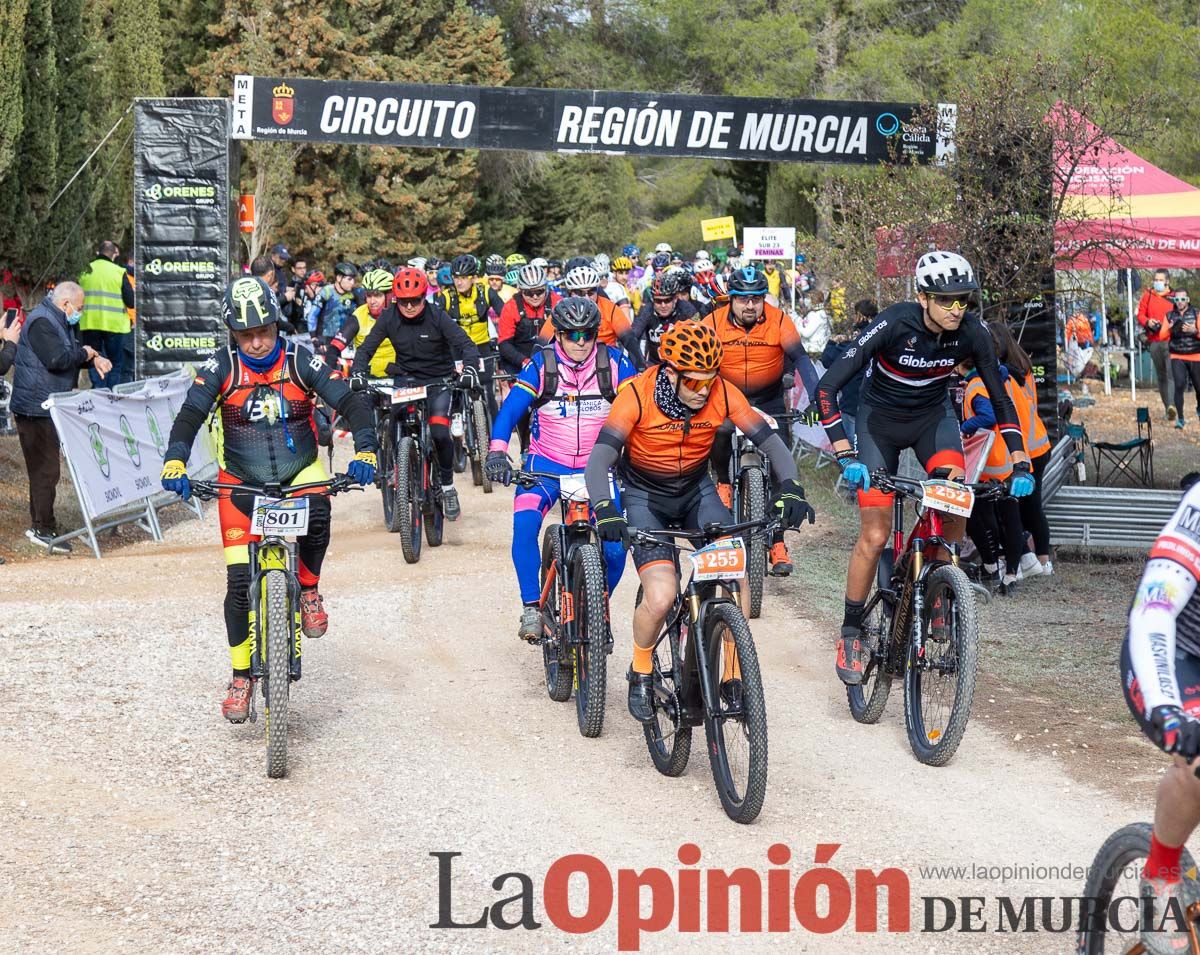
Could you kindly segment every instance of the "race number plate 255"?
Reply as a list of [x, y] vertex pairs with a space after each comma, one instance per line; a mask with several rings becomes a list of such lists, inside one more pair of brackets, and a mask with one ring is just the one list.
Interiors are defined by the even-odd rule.
[[742, 539], [735, 538], [713, 542], [690, 555], [693, 566], [693, 580], [702, 581], [724, 579], [739, 579], [744, 577], [746, 572], [746, 552]]
[[252, 514], [251, 533], [260, 536], [302, 536], [307, 533], [309, 517], [309, 502], [307, 497], [301, 497], [279, 500], [256, 495]]
[[972, 511], [974, 502], [974, 493], [972, 489], [951, 481], [933, 480], [922, 482], [923, 492], [921, 506], [954, 515], [969, 517]]

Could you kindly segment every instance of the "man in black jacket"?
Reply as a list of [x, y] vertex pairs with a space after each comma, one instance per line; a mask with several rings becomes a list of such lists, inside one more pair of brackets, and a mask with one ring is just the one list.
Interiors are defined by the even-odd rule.
[[55, 553], [70, 553], [67, 543], [51, 544], [56, 532], [54, 506], [60, 473], [59, 442], [53, 422], [42, 404], [52, 393], [70, 391], [77, 387], [79, 368], [90, 367], [103, 379], [112, 369], [112, 363], [90, 346], [78, 344], [72, 331], [83, 311], [84, 295], [82, 287], [74, 282], [62, 282], [29, 315], [22, 326], [16, 355], [11, 408], [16, 423], [29, 480], [31, 527], [25, 534], [33, 542]]
[[454, 448], [449, 426], [453, 393], [450, 388], [439, 381], [454, 374], [456, 353], [463, 360], [462, 379], [469, 386], [480, 387], [480, 351], [462, 327], [437, 304], [426, 300], [428, 281], [423, 271], [407, 266], [397, 273], [393, 286], [394, 302], [386, 308], [356, 352], [351, 368], [352, 384], [357, 390], [366, 388], [371, 360], [380, 343], [386, 338], [392, 343], [397, 359], [387, 370], [403, 385], [427, 385], [427, 418], [438, 461], [444, 514], [449, 521], [457, 520], [462, 511], [453, 482]]

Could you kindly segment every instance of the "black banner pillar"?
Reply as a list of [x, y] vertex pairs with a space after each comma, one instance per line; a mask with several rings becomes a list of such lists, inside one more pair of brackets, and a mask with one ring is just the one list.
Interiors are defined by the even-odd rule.
[[231, 140], [230, 101], [213, 98], [138, 99], [135, 104], [134, 175], [134, 249], [137, 286], [136, 365], [138, 378], [172, 372], [185, 363], [200, 364], [224, 344], [227, 336], [219, 315], [222, 294], [236, 264], [237, 222], [238, 147]]

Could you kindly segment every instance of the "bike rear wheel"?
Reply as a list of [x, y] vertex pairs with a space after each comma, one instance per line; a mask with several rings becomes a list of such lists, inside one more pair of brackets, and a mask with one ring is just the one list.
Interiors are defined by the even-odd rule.
[[861, 639], [869, 649], [869, 656], [866, 661], [863, 682], [859, 685], [846, 685], [847, 699], [852, 716], [860, 723], [871, 724], [878, 722], [885, 709], [893, 678], [890, 655], [893, 651], [891, 636], [892, 615], [889, 599], [877, 594], [870, 598], [861, 624]]
[[432, 483], [431, 470], [437, 466], [427, 458], [423, 475], [424, 496], [422, 505], [424, 530], [427, 542], [432, 547], [440, 546], [443, 542], [444, 526], [444, 512], [440, 489], [436, 490]]
[[396, 486], [397, 482], [396, 465], [396, 452], [393, 429], [385, 428], [381, 437], [379, 457], [379, 465], [381, 497], [385, 525], [390, 533], [400, 530], [400, 526], [396, 518]]
[[492, 493], [493, 485], [484, 468], [485, 459], [490, 440], [486, 408], [482, 399], [476, 398], [471, 402], [468, 426], [472, 428], [474, 438], [471, 449], [471, 466], [473, 481], [476, 486], [482, 486], [484, 493]]
[[[952, 758], [964, 735], [973, 701], [977, 672], [979, 635], [974, 593], [964, 571], [947, 563], [934, 569], [925, 580], [921, 627], [921, 652], [913, 651], [911, 634], [906, 635], [907, 664], [904, 677], [906, 727], [911, 747], [918, 760], [928, 765], [942, 766]], [[941, 627], [943, 638], [937, 638], [931, 631], [935, 624]]]
[[[542, 558], [540, 581], [541, 590], [547, 594], [542, 609], [542, 621], [550, 623], [551, 637], [543, 637], [542, 647], [545, 678], [548, 695], [556, 702], [565, 702], [570, 699], [574, 677], [570, 656], [563, 645], [561, 608], [564, 579], [564, 570], [556, 525], [550, 525], [543, 531]], [[551, 572], [556, 576], [547, 593], [546, 581]]]
[[[654, 721], [642, 725], [650, 756], [656, 769], [665, 776], [677, 777], [683, 774], [688, 765], [692, 736], [692, 727], [683, 724], [682, 703], [680, 696], [683, 662], [680, 625], [676, 624], [660, 637], [654, 652]], [[640, 602], [641, 588], [635, 604]]]
[[293, 617], [288, 594], [288, 577], [282, 570], [271, 570], [264, 575], [262, 603], [258, 618], [260, 623], [265, 659], [264, 695], [266, 699], [267, 774], [270, 778], [281, 778], [287, 775], [288, 763], [287, 741], [290, 674], [290, 650]]
[[[737, 522], [758, 521], [765, 519], [766, 509], [766, 487], [764, 474], [760, 468], [753, 466], [742, 469], [739, 479], [739, 501], [738, 514], [734, 516]], [[760, 535], [747, 535], [747, 579], [750, 595], [750, 619], [759, 618], [761, 611], [767, 560], [767, 542], [765, 536]]]
[[[768, 752], [765, 701], [756, 651], [748, 624], [739, 609], [731, 603], [716, 603], [709, 606], [704, 626], [704, 647], [708, 661], [708, 685], [705, 689], [706, 723], [711, 767], [718, 794], [725, 812], [733, 821], [744, 824], [752, 822], [760, 813], [766, 794]], [[722, 677], [731, 673], [741, 677], [741, 701], [724, 699], [721, 692]]]
[[[1139, 932], [1136, 927], [1130, 932], [1118, 934], [1114, 927], [1112, 931], [1104, 916], [1113, 900], [1120, 898], [1138, 898], [1140, 875], [1149, 852], [1152, 827], [1149, 823], [1135, 823], [1124, 827], [1110, 835], [1098, 852], [1090, 868], [1083, 897], [1094, 900], [1094, 911], [1099, 913], [1096, 920], [1085, 921], [1079, 928], [1076, 951], [1081, 955], [1099, 955], [1130, 952], [1139, 941]], [[1180, 863], [1185, 879], [1190, 881], [1193, 897], [1200, 897], [1200, 889], [1194, 877], [1186, 874], [1195, 872], [1195, 861], [1185, 848]]]
[[420, 500], [420, 491], [422, 478], [419, 451], [413, 438], [406, 436], [398, 442], [396, 456], [396, 468], [397, 476], [395, 509], [403, 556], [406, 562], [411, 564], [419, 561], [421, 549], [422, 518]]
[[576, 633], [581, 640], [572, 647], [574, 666], [577, 715], [580, 732], [584, 737], [593, 738], [601, 735], [606, 703], [607, 659], [606, 586], [605, 565], [599, 550], [593, 543], [576, 546], [572, 555], [571, 589]]

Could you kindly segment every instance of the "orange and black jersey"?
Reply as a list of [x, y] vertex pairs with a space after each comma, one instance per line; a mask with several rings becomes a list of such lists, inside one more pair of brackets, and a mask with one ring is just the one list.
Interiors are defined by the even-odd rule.
[[[599, 295], [595, 301], [601, 316], [601, 323], [597, 337], [601, 343], [615, 347], [623, 347], [632, 355], [640, 354], [637, 348], [637, 342], [632, 333], [632, 324], [626, 311], [615, 304], [605, 296]], [[539, 333], [539, 338], [542, 344], [546, 344], [553, 340], [555, 332], [551, 319], [547, 317], [543, 324]]]
[[858, 335], [846, 352], [828, 368], [817, 387], [817, 402], [821, 421], [831, 442], [846, 439], [836, 395], [865, 367], [865, 382], [860, 393], [860, 403], [879, 409], [895, 420], [917, 420], [946, 403], [950, 378], [956, 365], [965, 361], [976, 369], [990, 397], [1000, 432], [1010, 452], [1024, 452], [1020, 423], [1014, 406], [1005, 389], [990, 335], [975, 312], [965, 315], [958, 330], [934, 334], [925, 326], [922, 307], [914, 301], [892, 304]]
[[273, 482], [287, 483], [318, 458], [317, 432], [312, 413], [317, 395], [346, 419], [353, 433], [356, 451], [374, 451], [376, 444], [372, 418], [366, 404], [353, 394], [346, 382], [332, 379], [327, 364], [294, 341], [281, 348], [277, 359], [264, 373], [251, 370], [232, 345], [212, 356], [199, 370], [171, 429], [165, 459], [187, 461], [195, 437], [214, 406], [219, 405], [223, 430], [223, 470], [241, 481], [258, 484]]
[[723, 346], [720, 376], [738, 387], [752, 403], [764, 402], [778, 397], [783, 393], [782, 376], [791, 366], [799, 373], [809, 395], [814, 395], [818, 379], [815, 368], [791, 319], [778, 308], [766, 302], [760, 321], [747, 329], [731, 315], [731, 305], [726, 303], [702, 318], [701, 322], [714, 330]]
[[777, 435], [735, 386], [718, 378], [704, 407], [680, 421], [662, 413], [653, 397], [660, 366], [651, 366], [631, 381], [617, 396], [597, 439], [597, 447], [604, 445], [622, 454], [619, 470], [627, 485], [666, 495], [682, 495], [692, 491], [707, 472], [709, 455], [719, 427], [729, 418], [757, 445]]

